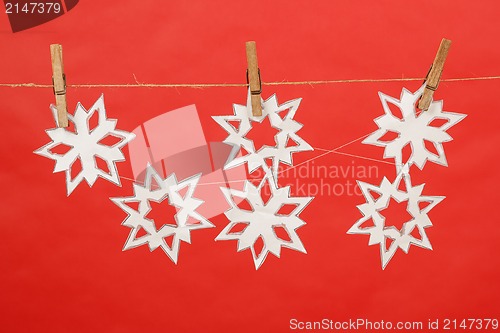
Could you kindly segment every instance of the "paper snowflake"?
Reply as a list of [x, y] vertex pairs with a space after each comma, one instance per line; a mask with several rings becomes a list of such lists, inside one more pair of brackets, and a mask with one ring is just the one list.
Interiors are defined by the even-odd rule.
[[[160, 247], [175, 264], [178, 260], [180, 241], [191, 243], [190, 232], [194, 230], [215, 227], [195, 210], [204, 202], [193, 197], [194, 190], [202, 174], [178, 182], [174, 174], [164, 179], [160, 176], [152, 166], [148, 165], [146, 172], [144, 185], [133, 183], [134, 195], [130, 197], [110, 199], [129, 215], [121, 224], [132, 229], [124, 246], [123, 250], [128, 250], [143, 245], [148, 244], [150, 252]], [[176, 207], [177, 213], [171, 218], [166, 217], [165, 221], [154, 221], [146, 216], [151, 210], [150, 201], [158, 203], [164, 203]], [[143, 236], [137, 237], [138, 232], [142, 229], [147, 233]], [[167, 243], [166, 238], [172, 238], [171, 246]], [[131, 206], [137, 203], [137, 207]]]
[[[132, 133], [116, 129], [117, 120], [107, 118], [104, 102], [104, 98], [102, 94], [88, 112], [79, 102], [76, 108], [74, 115], [68, 114], [68, 121], [74, 124], [74, 132], [66, 128], [54, 128], [46, 131], [52, 141], [34, 152], [37, 154], [55, 160], [54, 172], [66, 172], [67, 193], [68, 197], [72, 192], [84, 179], [91, 187], [99, 176], [119, 186], [120, 180], [115, 163], [126, 160], [121, 149], [136, 136]], [[73, 179], [71, 169], [78, 158], [81, 165], [81, 170]], [[95, 112], [98, 116], [98, 123], [95, 128], [91, 129], [88, 122]], [[111, 136], [120, 140], [112, 145], [107, 145], [101, 142]], [[106, 163], [108, 171], [101, 170], [97, 164], [97, 158]], [[60, 146], [70, 149], [61, 154], [52, 151]], [[51, 105], [53, 115], [57, 124], [57, 110]]]
[[[374, 121], [379, 127], [379, 129], [366, 138], [362, 143], [385, 147], [384, 158], [394, 158], [397, 166], [401, 167], [405, 164], [415, 164], [421, 170], [427, 161], [447, 166], [443, 143], [453, 139], [446, 131], [465, 117], [463, 114], [452, 113], [443, 111], [443, 101], [438, 101], [432, 102], [430, 108], [426, 111], [418, 112], [416, 106], [424, 90], [425, 85], [413, 94], [404, 87], [399, 100], [379, 92], [379, 96], [382, 103], [385, 114]], [[403, 149], [406, 145], [410, 145], [412, 153], [407, 162], [403, 161], [402, 153]], [[381, 138], [387, 133], [399, 134], [392, 140], [386, 141]], [[391, 104], [400, 109], [401, 115], [394, 114], [388, 105]], [[435, 147], [435, 152], [428, 150], [425, 145], [426, 140]], [[440, 121], [445, 121], [445, 123], [438, 125], [434, 124]]]
[[[272, 159], [274, 178], [277, 179], [278, 167], [280, 162], [284, 163], [288, 165], [292, 165], [292, 154], [296, 152], [314, 150], [311, 146], [296, 134], [303, 126], [293, 119], [299, 106], [301, 99], [297, 99], [278, 105], [277, 97], [274, 95], [262, 102], [263, 109], [262, 116], [253, 116], [251, 105], [251, 97], [249, 92], [247, 99], [247, 105], [241, 105], [235, 104], [233, 107], [234, 111], [234, 115], [226, 116], [214, 116], [213, 119], [224, 129], [228, 132], [228, 137], [223, 141], [233, 146], [233, 158], [239, 150], [243, 148], [243, 156], [234, 158], [225, 164], [225, 169], [231, 168], [247, 162], [249, 171], [251, 173], [260, 167], [267, 168], [266, 159]], [[271, 126], [279, 131], [275, 136], [276, 145], [272, 147], [268, 146], [264, 146], [257, 150], [256, 149], [252, 140], [245, 137], [252, 127], [252, 122], [257, 122], [261, 123], [267, 116]]]
[[[281, 247], [285, 247], [306, 253], [305, 247], [295, 231], [306, 223], [299, 218], [299, 214], [313, 198], [309, 197], [289, 197], [290, 187], [277, 188], [268, 178], [270, 197], [265, 203], [261, 194], [264, 187], [257, 187], [247, 180], [243, 191], [221, 188], [231, 207], [225, 214], [230, 222], [217, 237], [216, 240], [238, 240], [237, 252], [247, 249], [251, 250], [256, 270], [260, 267], [265, 260], [269, 252], [280, 258]], [[238, 207], [233, 200], [233, 197], [243, 198], [249, 205], [248, 209]], [[256, 251], [255, 244], [260, 238], [264, 246], [260, 251]], [[282, 238], [276, 233], [281, 228], [287, 235]], [[286, 208], [294, 208], [290, 212]]]
[[[424, 229], [433, 225], [428, 216], [429, 211], [445, 198], [441, 196], [422, 196], [424, 185], [418, 185], [412, 188], [410, 177], [408, 170], [409, 166], [406, 165], [392, 184], [385, 176], [380, 186], [373, 185], [358, 181], [358, 184], [361, 189], [363, 194], [366, 199], [366, 203], [358, 206], [358, 208], [363, 215], [349, 230], [347, 234], [370, 234], [369, 245], [379, 244], [380, 248], [382, 267], [384, 269], [399, 247], [407, 254], [411, 245], [412, 244], [431, 250], [433, 249]], [[386, 226], [385, 217], [380, 213], [389, 206], [391, 198], [398, 202], [407, 201], [407, 211], [413, 218], [402, 225], [404, 226], [399, 230], [394, 226]], [[400, 190], [400, 182], [404, 181], [406, 190]], [[389, 246], [388, 237], [392, 242]], [[416, 238], [415, 235], [420, 235], [420, 238]]]

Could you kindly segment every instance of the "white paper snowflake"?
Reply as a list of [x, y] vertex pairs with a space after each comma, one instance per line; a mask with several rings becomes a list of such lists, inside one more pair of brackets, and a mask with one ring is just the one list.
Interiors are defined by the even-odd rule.
[[[84, 179], [91, 187], [99, 176], [119, 186], [120, 180], [115, 163], [126, 160], [121, 149], [136, 136], [132, 133], [116, 129], [117, 120], [106, 118], [106, 111], [102, 94], [88, 112], [79, 102], [76, 108], [74, 115], [68, 114], [68, 121], [74, 124], [74, 132], [64, 128], [51, 129], [46, 131], [52, 141], [34, 152], [37, 154], [55, 160], [54, 172], [66, 172], [67, 193], [68, 197]], [[72, 166], [79, 158], [82, 169], [73, 179], [71, 175]], [[97, 112], [98, 114], [98, 124], [94, 129], [89, 129], [89, 119]], [[103, 144], [101, 141], [110, 136], [120, 140], [111, 146]], [[97, 157], [105, 162], [109, 172], [100, 169], [97, 165]], [[60, 146], [65, 146], [70, 149], [62, 154], [51, 151]], [[57, 110], [51, 105], [53, 115], [57, 124]]]
[[[391, 97], [379, 92], [379, 96], [382, 103], [385, 114], [374, 121], [379, 127], [379, 129], [366, 138], [362, 143], [385, 147], [384, 158], [394, 158], [396, 164], [399, 168], [405, 164], [414, 164], [422, 170], [427, 160], [447, 167], [447, 163], [442, 143], [452, 141], [452, 138], [446, 131], [463, 119], [467, 115], [447, 112], [443, 112], [443, 101], [432, 101], [430, 108], [426, 111], [419, 112], [416, 107], [426, 85], [423, 85], [420, 89], [413, 93], [403, 88], [401, 95], [400, 100]], [[411, 155], [407, 161], [403, 161], [402, 152], [404, 147], [409, 144], [411, 147]], [[380, 139], [388, 132], [397, 133], [398, 137], [389, 141], [384, 141]], [[400, 109], [401, 115], [394, 114], [389, 107], [389, 103]], [[425, 140], [434, 145], [436, 153], [428, 150], [425, 146]], [[437, 120], [447, 121], [443, 124], [437, 127], [432, 123]]]
[[[174, 174], [170, 175], [167, 179], [163, 179], [152, 166], [148, 165], [146, 170], [145, 181], [144, 185], [133, 183], [134, 195], [130, 197], [110, 199], [129, 215], [121, 224], [132, 229], [124, 246], [123, 250], [128, 250], [143, 245], [148, 244], [150, 252], [160, 247], [173, 262], [177, 264], [180, 245], [180, 241], [191, 243], [190, 231], [194, 230], [215, 227], [195, 210], [204, 202], [193, 197], [194, 190], [202, 174], [178, 182]], [[146, 216], [151, 210], [150, 201], [158, 203], [164, 202], [177, 208], [177, 213], [172, 217], [165, 217], [165, 221], [154, 221]], [[137, 233], [143, 228], [147, 235], [137, 237]], [[172, 237], [171, 246], [166, 241], [166, 237]], [[130, 207], [133, 203], [137, 203], [137, 209]], [[181, 193], [187, 187], [186, 194]]]
[[[266, 159], [272, 159], [274, 177], [277, 181], [278, 166], [280, 162], [284, 163], [288, 165], [292, 165], [292, 154], [296, 152], [314, 150], [311, 146], [296, 134], [303, 126], [293, 119], [299, 106], [301, 99], [297, 99], [278, 105], [277, 97], [274, 95], [262, 102], [263, 111], [261, 116], [253, 116], [251, 105], [251, 96], [248, 92], [246, 105], [233, 105], [234, 115], [226, 116], [214, 116], [213, 119], [224, 129], [228, 132], [228, 137], [223, 141], [233, 146], [233, 152], [232, 156], [234, 157], [240, 149], [244, 149], [243, 156], [232, 158], [225, 164], [225, 169], [231, 168], [247, 162], [249, 171], [251, 173], [260, 167], [267, 168]], [[268, 146], [264, 146], [256, 151], [253, 141], [245, 137], [252, 127], [252, 122], [261, 122], [268, 116], [271, 126], [279, 131], [275, 136], [276, 145], [272, 147]], [[281, 116], [286, 110], [290, 110], [285, 115]], [[292, 145], [290, 141], [295, 142]]]
[[[243, 191], [221, 188], [231, 207], [225, 214], [230, 222], [217, 237], [216, 240], [238, 240], [237, 252], [250, 248], [256, 269], [260, 267], [265, 260], [269, 252], [280, 258], [281, 247], [285, 247], [306, 253], [304, 246], [295, 231], [306, 223], [298, 217], [300, 213], [313, 198], [309, 197], [289, 197], [290, 186], [278, 188], [274, 185], [274, 181], [268, 179], [270, 194], [269, 200], [265, 203], [260, 193], [264, 187], [257, 187], [247, 180]], [[231, 197], [245, 198], [251, 208], [246, 209], [238, 207]], [[277, 228], [282, 228], [288, 236], [281, 238], [277, 235]], [[261, 251], [256, 251], [255, 244], [261, 238], [263, 245]], [[294, 209], [290, 212], [286, 211], [280, 212], [284, 207], [290, 205]], [[234, 232], [235, 228], [242, 229]]]
[[[411, 245], [412, 244], [431, 250], [433, 249], [424, 229], [433, 225], [427, 214], [431, 209], [445, 198], [441, 196], [422, 196], [424, 184], [412, 187], [409, 173], [408, 172], [409, 166], [405, 165], [392, 184], [385, 176], [380, 186], [373, 185], [358, 181], [358, 184], [367, 202], [357, 207], [363, 215], [349, 230], [347, 234], [370, 234], [369, 245], [379, 244], [380, 248], [382, 267], [384, 269], [399, 247], [407, 254]], [[407, 201], [407, 212], [412, 215], [412, 219], [403, 224], [403, 226], [400, 231], [394, 226], [386, 226], [385, 218], [380, 212], [388, 207], [391, 197], [398, 202]], [[404, 180], [406, 190], [400, 190], [400, 183]], [[389, 247], [386, 239], [390, 238], [392, 242]], [[427, 204], [424, 208], [420, 206], [421, 202]], [[413, 236], [419, 233], [420, 239]], [[416, 227], [418, 232], [414, 232]]]

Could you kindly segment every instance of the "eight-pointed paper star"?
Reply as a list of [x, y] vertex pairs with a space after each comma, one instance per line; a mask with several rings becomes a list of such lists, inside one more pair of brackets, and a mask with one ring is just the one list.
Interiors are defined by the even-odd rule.
[[[238, 240], [237, 252], [250, 248], [256, 269], [260, 267], [266, 258], [269, 252], [280, 258], [281, 247], [285, 247], [306, 253], [304, 246], [295, 231], [306, 223], [298, 216], [305, 207], [314, 198], [310, 197], [289, 197], [290, 186], [278, 188], [267, 177], [271, 195], [266, 203], [261, 196], [263, 182], [260, 188], [255, 186], [249, 181], [245, 182], [244, 190], [240, 191], [226, 188], [220, 188], [231, 207], [225, 214], [230, 222], [217, 237], [216, 240]], [[232, 197], [244, 198], [250, 206], [250, 210], [244, 209], [237, 206]], [[290, 239], [282, 239], [276, 234], [277, 228], [283, 228]], [[264, 245], [258, 254], [255, 248], [255, 244], [260, 237]], [[293, 206], [292, 212], [280, 212], [284, 206]], [[243, 225], [244, 229], [235, 232], [233, 228], [239, 225]]]
[[[126, 160], [121, 149], [136, 136], [132, 133], [116, 129], [117, 120], [106, 118], [106, 114], [103, 95], [102, 94], [88, 112], [79, 102], [74, 115], [68, 114], [68, 120], [74, 124], [74, 132], [64, 128], [51, 129], [46, 131], [52, 141], [34, 152], [37, 154], [55, 160], [54, 172], [66, 172], [67, 191], [68, 197], [80, 182], [85, 180], [91, 187], [99, 176], [119, 186], [120, 181], [115, 163]], [[82, 170], [72, 180], [71, 171], [73, 165], [79, 158]], [[88, 122], [95, 112], [98, 116], [98, 123], [95, 128], [91, 129]], [[120, 140], [116, 143], [110, 146], [100, 142], [110, 136]], [[65, 146], [70, 149], [62, 155], [52, 151], [59, 146]], [[109, 173], [97, 167], [97, 159], [100, 159], [106, 163]], [[57, 123], [57, 110], [51, 105], [54, 118]]]
[[[144, 185], [133, 183], [134, 195], [130, 197], [110, 199], [128, 214], [122, 225], [132, 228], [123, 250], [128, 250], [148, 243], [150, 251], [161, 248], [173, 262], [177, 264], [180, 245], [180, 241], [191, 243], [190, 231], [194, 230], [215, 227], [195, 210], [204, 202], [193, 197], [194, 190], [202, 174], [178, 182], [174, 173], [163, 180], [152, 165], [147, 166]], [[165, 200], [178, 209], [173, 219], [162, 221], [156, 221], [146, 218], [151, 209], [150, 201], [162, 202]], [[137, 234], [142, 228], [147, 234], [137, 238]], [[172, 236], [172, 243], [170, 247], [164, 239]], [[134, 203], [138, 204], [137, 210], [130, 206]], [[187, 186], [186, 194], [181, 194]], [[191, 223], [194, 219], [198, 223]]]
[[[382, 267], [384, 269], [397, 250], [397, 248], [401, 248], [407, 254], [411, 245], [412, 244], [431, 250], [433, 249], [424, 229], [433, 225], [427, 214], [431, 209], [445, 198], [441, 196], [422, 196], [424, 184], [412, 187], [409, 173], [408, 172], [409, 166], [405, 165], [392, 184], [385, 176], [380, 186], [377, 186], [358, 181], [358, 184], [367, 202], [357, 207], [363, 215], [349, 230], [347, 234], [370, 234], [369, 245], [380, 244], [380, 248]], [[392, 197], [398, 202], [408, 201], [407, 211], [413, 218], [405, 223], [400, 231], [395, 227], [386, 225], [385, 217], [379, 213], [387, 208]], [[404, 179], [405, 190], [400, 190], [400, 184]], [[387, 238], [391, 238], [392, 242], [388, 247]], [[420, 239], [413, 237], [416, 233], [420, 235]], [[426, 204], [423, 208], [420, 204]], [[370, 226], [369, 222], [374, 222]]]
[[[225, 166], [225, 169], [231, 168], [247, 162], [249, 171], [251, 173], [260, 167], [264, 169], [268, 168], [265, 159], [272, 159], [274, 179], [277, 180], [278, 168], [280, 161], [288, 165], [292, 165], [292, 153], [313, 150], [311, 146], [296, 134], [303, 126], [293, 119], [299, 106], [301, 99], [297, 99], [278, 105], [277, 97], [274, 95], [262, 102], [263, 109], [262, 116], [253, 116], [251, 105], [251, 96], [248, 92], [246, 105], [233, 104], [234, 115], [226, 116], [214, 116], [213, 119], [224, 129], [228, 132], [228, 137], [223, 141], [233, 146], [233, 157], [243, 148], [243, 156], [232, 158]], [[268, 146], [264, 146], [257, 150], [252, 140], [245, 137], [252, 127], [252, 122], [261, 122], [268, 116], [271, 126], [279, 131], [275, 136], [276, 145], [272, 147]], [[280, 114], [287, 113], [282, 117]]]
[[[447, 163], [442, 143], [452, 141], [452, 138], [446, 131], [463, 119], [467, 115], [447, 112], [443, 112], [443, 101], [433, 101], [430, 107], [427, 111], [423, 111], [418, 114], [416, 105], [422, 94], [425, 86], [423, 86], [413, 94], [404, 87], [399, 100], [379, 92], [379, 96], [382, 103], [385, 114], [374, 121], [380, 127], [362, 142], [368, 144], [385, 147], [384, 158], [394, 158], [398, 169], [405, 164], [414, 164], [422, 170], [427, 160], [447, 167]], [[411, 147], [412, 153], [407, 161], [403, 161], [402, 150], [408, 143]], [[395, 139], [387, 141], [382, 139], [386, 133], [397, 133], [398, 135]], [[392, 112], [389, 106], [389, 103], [400, 109], [401, 113], [400, 117]], [[435, 152], [429, 151], [424, 144], [426, 140], [435, 147]], [[437, 126], [433, 124], [440, 121], [446, 121], [445, 123]]]

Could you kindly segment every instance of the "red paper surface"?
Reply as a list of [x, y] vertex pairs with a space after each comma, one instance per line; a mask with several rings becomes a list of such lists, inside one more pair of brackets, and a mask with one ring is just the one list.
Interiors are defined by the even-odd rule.
[[[423, 195], [443, 195], [447, 198], [429, 213], [435, 226], [427, 229], [434, 251], [413, 247], [407, 256], [399, 250], [384, 272], [381, 268], [378, 246], [367, 246], [368, 236], [345, 234], [351, 225], [361, 216], [356, 207], [365, 200], [354, 192], [353, 168], [373, 166], [371, 176], [360, 179], [378, 185], [383, 177], [395, 178], [392, 165], [331, 153], [309, 165], [334, 167], [347, 173], [325, 179], [313, 174], [285, 174], [281, 184], [293, 184], [294, 195], [304, 195], [327, 184], [338, 192], [318, 194], [300, 216], [308, 223], [298, 231], [309, 254], [283, 249], [281, 260], [271, 255], [257, 272], [248, 251], [236, 253], [236, 242], [213, 242], [228, 220], [222, 215], [210, 219], [217, 227], [192, 233], [192, 245], [182, 243], [177, 267], [159, 249], [151, 254], [146, 246], [122, 253], [129, 229], [120, 225], [126, 214], [109, 201], [109, 197], [132, 195], [131, 181], [123, 180], [121, 189], [99, 178], [92, 189], [83, 183], [67, 198], [64, 173], [52, 174], [53, 162], [32, 153], [50, 140], [44, 131], [55, 126], [47, 105], [55, 101], [51, 88], [20, 88], [0, 87], [1, 137], [2, 240], [0, 244], [0, 315], [2, 332], [287, 332], [292, 318], [303, 321], [365, 319], [373, 321], [422, 321], [426, 326], [429, 319], [499, 318], [499, 228], [497, 207], [500, 104], [500, 80], [442, 82], [434, 97], [444, 100], [444, 110], [468, 114], [467, 118], [449, 131], [455, 140], [445, 144], [449, 168], [429, 163], [422, 171], [412, 169], [413, 184], [426, 183]], [[50, 43], [62, 43], [68, 84], [136, 82], [159, 83], [245, 83], [245, 42], [256, 40], [263, 81], [408, 78], [425, 76], [443, 36], [453, 41], [442, 78], [500, 76], [499, 1], [225, 1], [83, 1], [62, 17], [23, 32], [12, 33], [7, 15], [0, 13], [0, 83], [51, 83]], [[422, 82], [390, 82], [263, 86], [263, 98], [277, 93], [280, 102], [303, 97], [296, 119], [305, 125], [299, 134], [314, 147], [331, 150], [376, 130], [373, 119], [383, 113], [377, 91], [398, 97], [403, 86], [415, 92]], [[88, 107], [104, 92], [108, 117], [118, 119], [118, 128], [130, 131], [150, 119], [173, 109], [196, 104], [207, 141], [222, 141], [226, 134], [210, 117], [232, 113], [232, 103], [246, 103], [246, 89], [241, 87], [225, 88], [68, 88], [68, 107], [72, 113], [78, 100]], [[339, 151], [382, 160], [383, 149], [357, 142]], [[322, 154], [316, 150], [293, 156], [296, 164]], [[129, 161], [118, 164], [121, 176], [133, 178]], [[275, 133], [263, 128], [262, 135]]]

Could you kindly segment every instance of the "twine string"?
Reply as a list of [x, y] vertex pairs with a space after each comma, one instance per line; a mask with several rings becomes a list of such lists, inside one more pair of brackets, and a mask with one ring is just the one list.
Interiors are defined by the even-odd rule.
[[[225, 87], [248, 87], [247, 83], [142, 83], [137, 81], [135, 83], [119, 84], [106, 83], [102, 84], [67, 84], [67, 88], [202, 88]], [[382, 78], [380, 79], [368, 79], [324, 80], [302, 81], [288, 81], [262, 82], [262, 85], [267, 86], [294, 85], [322, 85], [342, 83], [366, 83], [389, 82], [425, 81], [425, 78]], [[0, 87], [21, 88], [53, 88], [53, 84], [25, 83], [0, 83]], [[493, 80], [500, 80], [500, 76], [483, 76], [481, 77], [471, 77], [455, 78], [441, 79], [440, 82], [478, 81]]]

